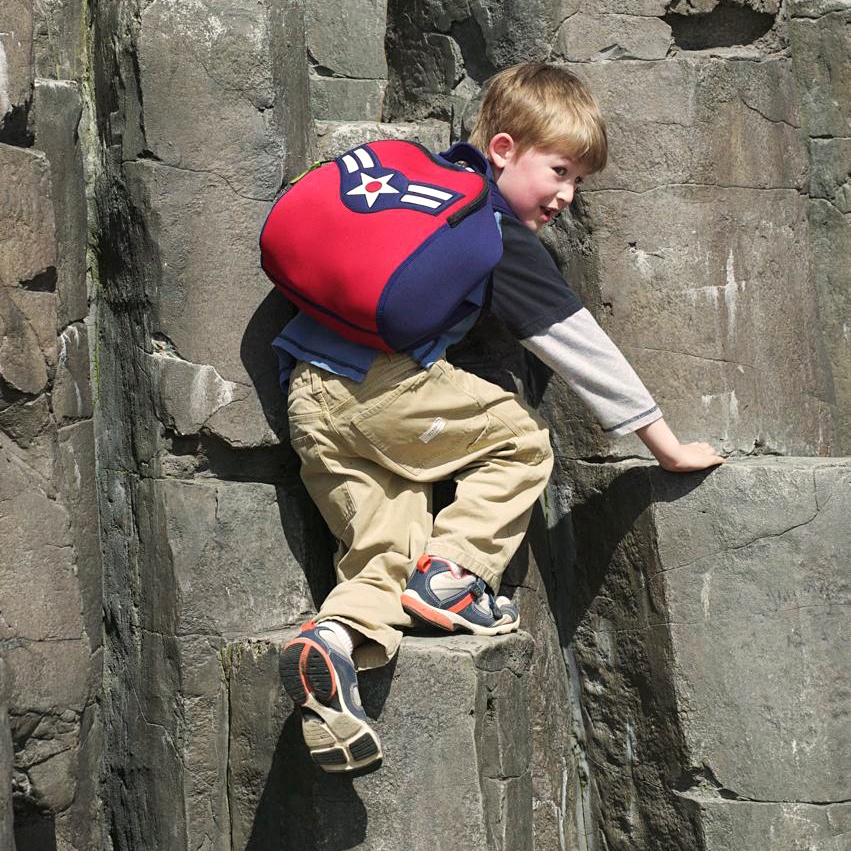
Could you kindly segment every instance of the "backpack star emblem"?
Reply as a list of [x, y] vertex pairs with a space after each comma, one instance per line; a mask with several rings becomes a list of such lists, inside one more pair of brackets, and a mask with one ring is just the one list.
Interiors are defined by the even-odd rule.
[[400, 191], [389, 185], [389, 181], [395, 176], [395, 173], [390, 173], [377, 177], [361, 172], [359, 176], [361, 180], [361, 185], [350, 190], [345, 194], [350, 195], [364, 195], [368, 208], [371, 208], [380, 194], [399, 194]]

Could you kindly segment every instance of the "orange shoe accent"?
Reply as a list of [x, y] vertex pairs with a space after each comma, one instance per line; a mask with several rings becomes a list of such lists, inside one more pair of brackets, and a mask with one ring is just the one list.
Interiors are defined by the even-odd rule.
[[448, 610], [456, 613], [464, 609], [468, 605], [473, 602], [473, 595], [468, 593], [459, 601], [455, 604], [451, 606]]
[[410, 598], [404, 598], [403, 608], [407, 611], [412, 612], [425, 621], [450, 632], [454, 632], [457, 626], [448, 618], [443, 615], [438, 611], [427, 606], [418, 600]]
[[431, 558], [428, 554], [424, 554], [419, 557], [416, 566], [417, 570], [423, 573], [427, 572], [427, 571], [430, 566], [431, 562]]
[[293, 643], [300, 643], [303, 645], [299, 660], [299, 672], [304, 686], [307, 693], [313, 694], [315, 690], [306, 675], [306, 668], [309, 654], [313, 649], [321, 655], [331, 675], [331, 690], [327, 700], [333, 699], [337, 692], [337, 677], [335, 669], [329, 655], [323, 647], [309, 639], [295, 639]]
[[306, 622], [301, 626], [300, 631], [302, 632], [314, 629], [318, 624], [313, 620], [309, 620], [311, 621]]

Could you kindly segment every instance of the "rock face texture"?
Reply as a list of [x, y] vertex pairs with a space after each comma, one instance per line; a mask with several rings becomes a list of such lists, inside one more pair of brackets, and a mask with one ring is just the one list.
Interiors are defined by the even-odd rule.
[[[851, 354], [849, 348], [851, 7], [843, 0], [708, 0], [663, 2], [327, 0], [10, 0], [0, 16], [0, 851], [246, 851], [250, 849], [488, 849], [494, 851], [845, 849], [849, 836], [847, 606], [851, 535]], [[334, 543], [301, 486], [269, 343], [291, 313], [258, 268], [257, 235], [279, 187], [313, 161], [378, 136], [414, 138], [437, 150], [468, 131], [483, 81], [501, 67], [530, 58], [565, 63], [592, 84], [609, 119], [611, 162], [544, 238], [568, 279], [635, 365], [682, 439], [710, 439], [732, 458], [711, 474], [673, 476], [650, 464], [638, 440], [609, 441], [562, 383], [528, 360], [501, 329], [487, 325], [452, 356], [514, 377], [551, 424], [558, 469], [505, 582], [522, 609], [523, 633], [493, 641], [411, 635], [393, 665], [362, 677], [364, 700], [386, 747], [382, 771], [356, 780], [325, 776], [311, 765], [277, 671], [278, 647], [317, 607], [331, 586]]]

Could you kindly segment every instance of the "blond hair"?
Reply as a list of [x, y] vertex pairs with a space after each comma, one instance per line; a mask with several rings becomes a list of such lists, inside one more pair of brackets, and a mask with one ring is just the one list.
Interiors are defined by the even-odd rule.
[[502, 70], [489, 80], [479, 113], [469, 138], [470, 142], [485, 153], [493, 136], [503, 132], [511, 135], [520, 153], [532, 147], [555, 150], [582, 164], [591, 174], [605, 168], [608, 150], [606, 127], [598, 103], [585, 83], [565, 68], [545, 63], [522, 63]]

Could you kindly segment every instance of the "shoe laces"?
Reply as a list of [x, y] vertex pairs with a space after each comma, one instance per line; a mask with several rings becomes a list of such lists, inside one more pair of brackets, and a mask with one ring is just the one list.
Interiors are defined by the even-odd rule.
[[470, 589], [470, 593], [475, 597], [477, 603], [482, 603], [484, 597], [484, 602], [497, 619], [503, 615], [502, 611], [497, 601], [497, 597], [492, 593], [484, 580], [477, 576]]

